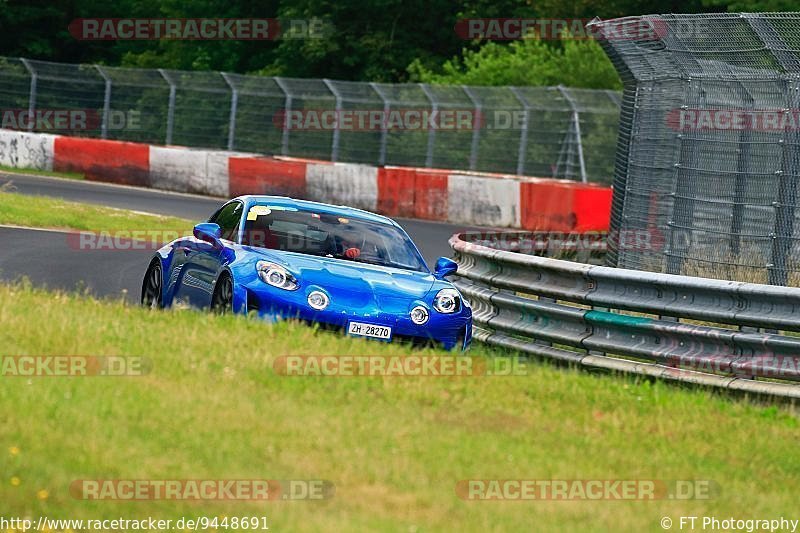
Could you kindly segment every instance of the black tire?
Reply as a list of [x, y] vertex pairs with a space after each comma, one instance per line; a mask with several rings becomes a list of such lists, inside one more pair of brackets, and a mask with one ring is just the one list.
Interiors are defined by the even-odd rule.
[[152, 309], [159, 309], [163, 307], [162, 291], [163, 287], [163, 283], [162, 268], [159, 260], [155, 259], [151, 263], [145, 275], [142, 286], [141, 300], [141, 304]]
[[229, 274], [224, 273], [218, 278], [212, 298], [211, 311], [219, 314], [233, 313], [233, 283]]

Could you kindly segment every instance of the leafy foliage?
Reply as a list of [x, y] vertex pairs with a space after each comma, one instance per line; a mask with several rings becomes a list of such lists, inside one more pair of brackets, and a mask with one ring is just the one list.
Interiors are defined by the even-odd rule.
[[[193, 70], [215, 70], [295, 77], [323, 77], [348, 80], [400, 82], [419, 79], [441, 83], [465, 82], [480, 85], [510, 84], [561, 84], [570, 86], [615, 88], [620, 84], [598, 46], [588, 42], [466, 42], [452, 29], [459, 20], [470, 17], [603, 18], [666, 12], [789, 10], [795, 7], [792, 0], [690, 0], [666, 3], [660, 0], [584, 0], [566, 3], [560, 0], [389, 0], [340, 0], [268, 0], [257, 2], [238, 0], [72, 0], [52, 3], [45, 0], [0, 0], [0, 55], [64, 62], [100, 63], [136, 67], [154, 67]], [[279, 18], [285, 31], [293, 21], [321, 20], [327, 29], [317, 38], [285, 38], [272, 41], [81, 41], [69, 34], [68, 27], [73, 19], [99, 17], [134, 18], [250, 17]]]
[[549, 86], [561, 84], [566, 86], [588, 88], [621, 88], [621, 84], [614, 68], [599, 45], [595, 41], [565, 40], [562, 46], [555, 46], [534, 39], [513, 42], [506, 46], [491, 42], [476, 51], [464, 49], [461, 57], [457, 56], [445, 62], [439, 74], [425, 67], [420, 60], [414, 60], [408, 68], [414, 80], [431, 83], [478, 85]]

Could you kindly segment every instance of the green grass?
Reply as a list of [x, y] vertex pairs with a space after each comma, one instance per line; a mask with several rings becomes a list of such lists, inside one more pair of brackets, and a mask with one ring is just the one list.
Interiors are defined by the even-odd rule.
[[[750, 404], [746, 399], [721, 398], [705, 391], [608, 375], [595, 375], [531, 362], [523, 376], [472, 378], [280, 377], [271, 366], [279, 355], [408, 355], [409, 347], [361, 341], [291, 323], [269, 325], [253, 319], [217, 316], [191, 311], [156, 312], [72, 294], [46, 292], [26, 285], [0, 285], [0, 355], [66, 354], [144, 356], [152, 363], [151, 372], [142, 377], [44, 378], [0, 377], [0, 496], [4, 516], [83, 518], [214, 516], [267, 516], [271, 529], [281, 531], [507, 531], [532, 530], [589, 531], [658, 531], [661, 517], [696, 516], [755, 518], [789, 517], [796, 508], [796, 482], [800, 473], [800, 455], [797, 451], [799, 421], [790, 408]], [[328, 479], [336, 485], [335, 497], [322, 502], [89, 502], [72, 498], [67, 488], [74, 479]], [[715, 499], [683, 501], [468, 502], [456, 497], [457, 481], [479, 479], [713, 479], [721, 492]], [[471, 355], [498, 354], [478, 346]], [[416, 354], [442, 354], [429, 348]]]
[[190, 233], [194, 223], [185, 219], [90, 205], [46, 197], [22, 195], [0, 190], [0, 223], [39, 228], [53, 228], [108, 232], [123, 231], [156, 231]]
[[73, 172], [49, 171], [45, 170], [32, 169], [11, 167], [3, 165], [0, 165], [0, 172], [12, 174], [38, 175], [41, 176], [56, 177], [80, 180], [84, 180], [85, 176], [81, 173]]
[[[98, 301], [82, 295], [46, 291], [21, 285], [0, 285], [0, 355], [110, 355], [146, 357], [153, 368], [143, 377], [45, 378], [0, 377], [0, 500], [4, 516], [100, 519], [158, 517], [266, 516], [273, 530], [499, 531], [524, 530], [659, 530], [661, 516], [779, 517], [795, 509], [794, 484], [800, 472], [800, 454], [796, 453], [798, 418], [792, 409], [720, 397], [704, 391], [616, 376], [599, 376], [530, 362], [524, 376], [481, 378], [337, 378], [285, 377], [273, 372], [272, 362], [282, 355], [405, 355], [411, 348], [361, 341], [291, 323], [269, 325], [252, 319], [213, 316], [192, 311], [152, 312], [113, 301]], [[132, 502], [75, 500], [69, 493], [70, 482], [81, 479], [253, 479], [327, 479], [335, 485], [335, 497], [322, 502]], [[470, 479], [713, 479], [721, 493], [713, 500], [634, 502], [468, 502], [456, 497], [456, 482]], [[191, 221], [0, 192], [0, 223], [94, 231], [139, 230], [189, 230]], [[476, 345], [470, 355], [509, 355]], [[414, 354], [445, 355], [431, 348]]]

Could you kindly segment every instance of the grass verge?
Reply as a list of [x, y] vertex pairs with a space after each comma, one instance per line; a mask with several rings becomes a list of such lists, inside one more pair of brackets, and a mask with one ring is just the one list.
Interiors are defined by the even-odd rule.
[[11, 174], [20, 174], [56, 177], [79, 180], [84, 180], [85, 176], [81, 173], [73, 172], [51, 171], [35, 169], [31, 169], [12, 167], [0, 165], [0, 172]]
[[96, 206], [47, 197], [22, 195], [11, 192], [0, 190], [0, 224], [7, 224], [40, 228], [50, 228], [112, 232], [118, 231], [177, 232], [190, 235], [194, 222], [184, 219], [113, 208]]
[[[751, 518], [789, 517], [796, 508], [795, 484], [800, 474], [797, 416], [787, 408], [767, 407], [717, 397], [708, 392], [612, 376], [600, 376], [531, 363], [520, 376], [472, 378], [284, 377], [273, 372], [272, 362], [281, 355], [404, 355], [409, 347], [361, 341], [291, 323], [268, 324], [239, 317], [219, 317], [191, 311], [156, 312], [71, 294], [46, 292], [26, 285], [0, 285], [0, 355], [64, 354], [142, 356], [150, 360], [151, 372], [141, 377], [0, 377], [0, 495], [5, 515], [64, 518], [266, 516], [272, 530], [497, 531], [536, 530], [583, 531], [659, 531], [661, 517], [704, 516]], [[82, 479], [254, 479], [329, 479], [336, 487], [335, 497], [325, 501], [273, 502], [83, 501], [69, 495], [70, 482]], [[471, 479], [614, 479], [713, 480], [720, 492], [708, 500], [483, 502], [462, 500], [455, 493], [456, 482]], [[471, 355], [496, 355], [485, 347], [477, 347]], [[414, 354], [442, 354], [429, 348]]]

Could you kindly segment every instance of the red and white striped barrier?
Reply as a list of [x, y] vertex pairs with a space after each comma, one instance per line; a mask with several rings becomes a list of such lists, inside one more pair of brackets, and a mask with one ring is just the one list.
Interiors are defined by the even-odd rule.
[[312, 163], [307, 166], [306, 175], [306, 193], [305, 198], [316, 201], [345, 205], [370, 211], [377, 211], [378, 198], [377, 167], [359, 164], [341, 163]]
[[458, 224], [517, 228], [546, 231], [602, 231], [608, 229], [611, 200], [611, 188], [569, 181], [432, 169], [339, 163], [170, 146], [166, 147], [127, 142], [31, 133], [0, 129], [0, 165], [19, 168], [79, 172], [91, 180], [210, 195], [224, 198], [246, 194], [280, 195], [351, 206], [392, 216], [445, 221]]
[[54, 159], [53, 170], [83, 173], [88, 180], [109, 182], [146, 187], [151, 187], [150, 164], [151, 147], [143, 144], [115, 141], [58, 136], [54, 145]]
[[0, 165], [17, 168], [25, 168], [52, 171], [53, 167], [55, 135], [29, 133], [11, 130], [0, 130]]

